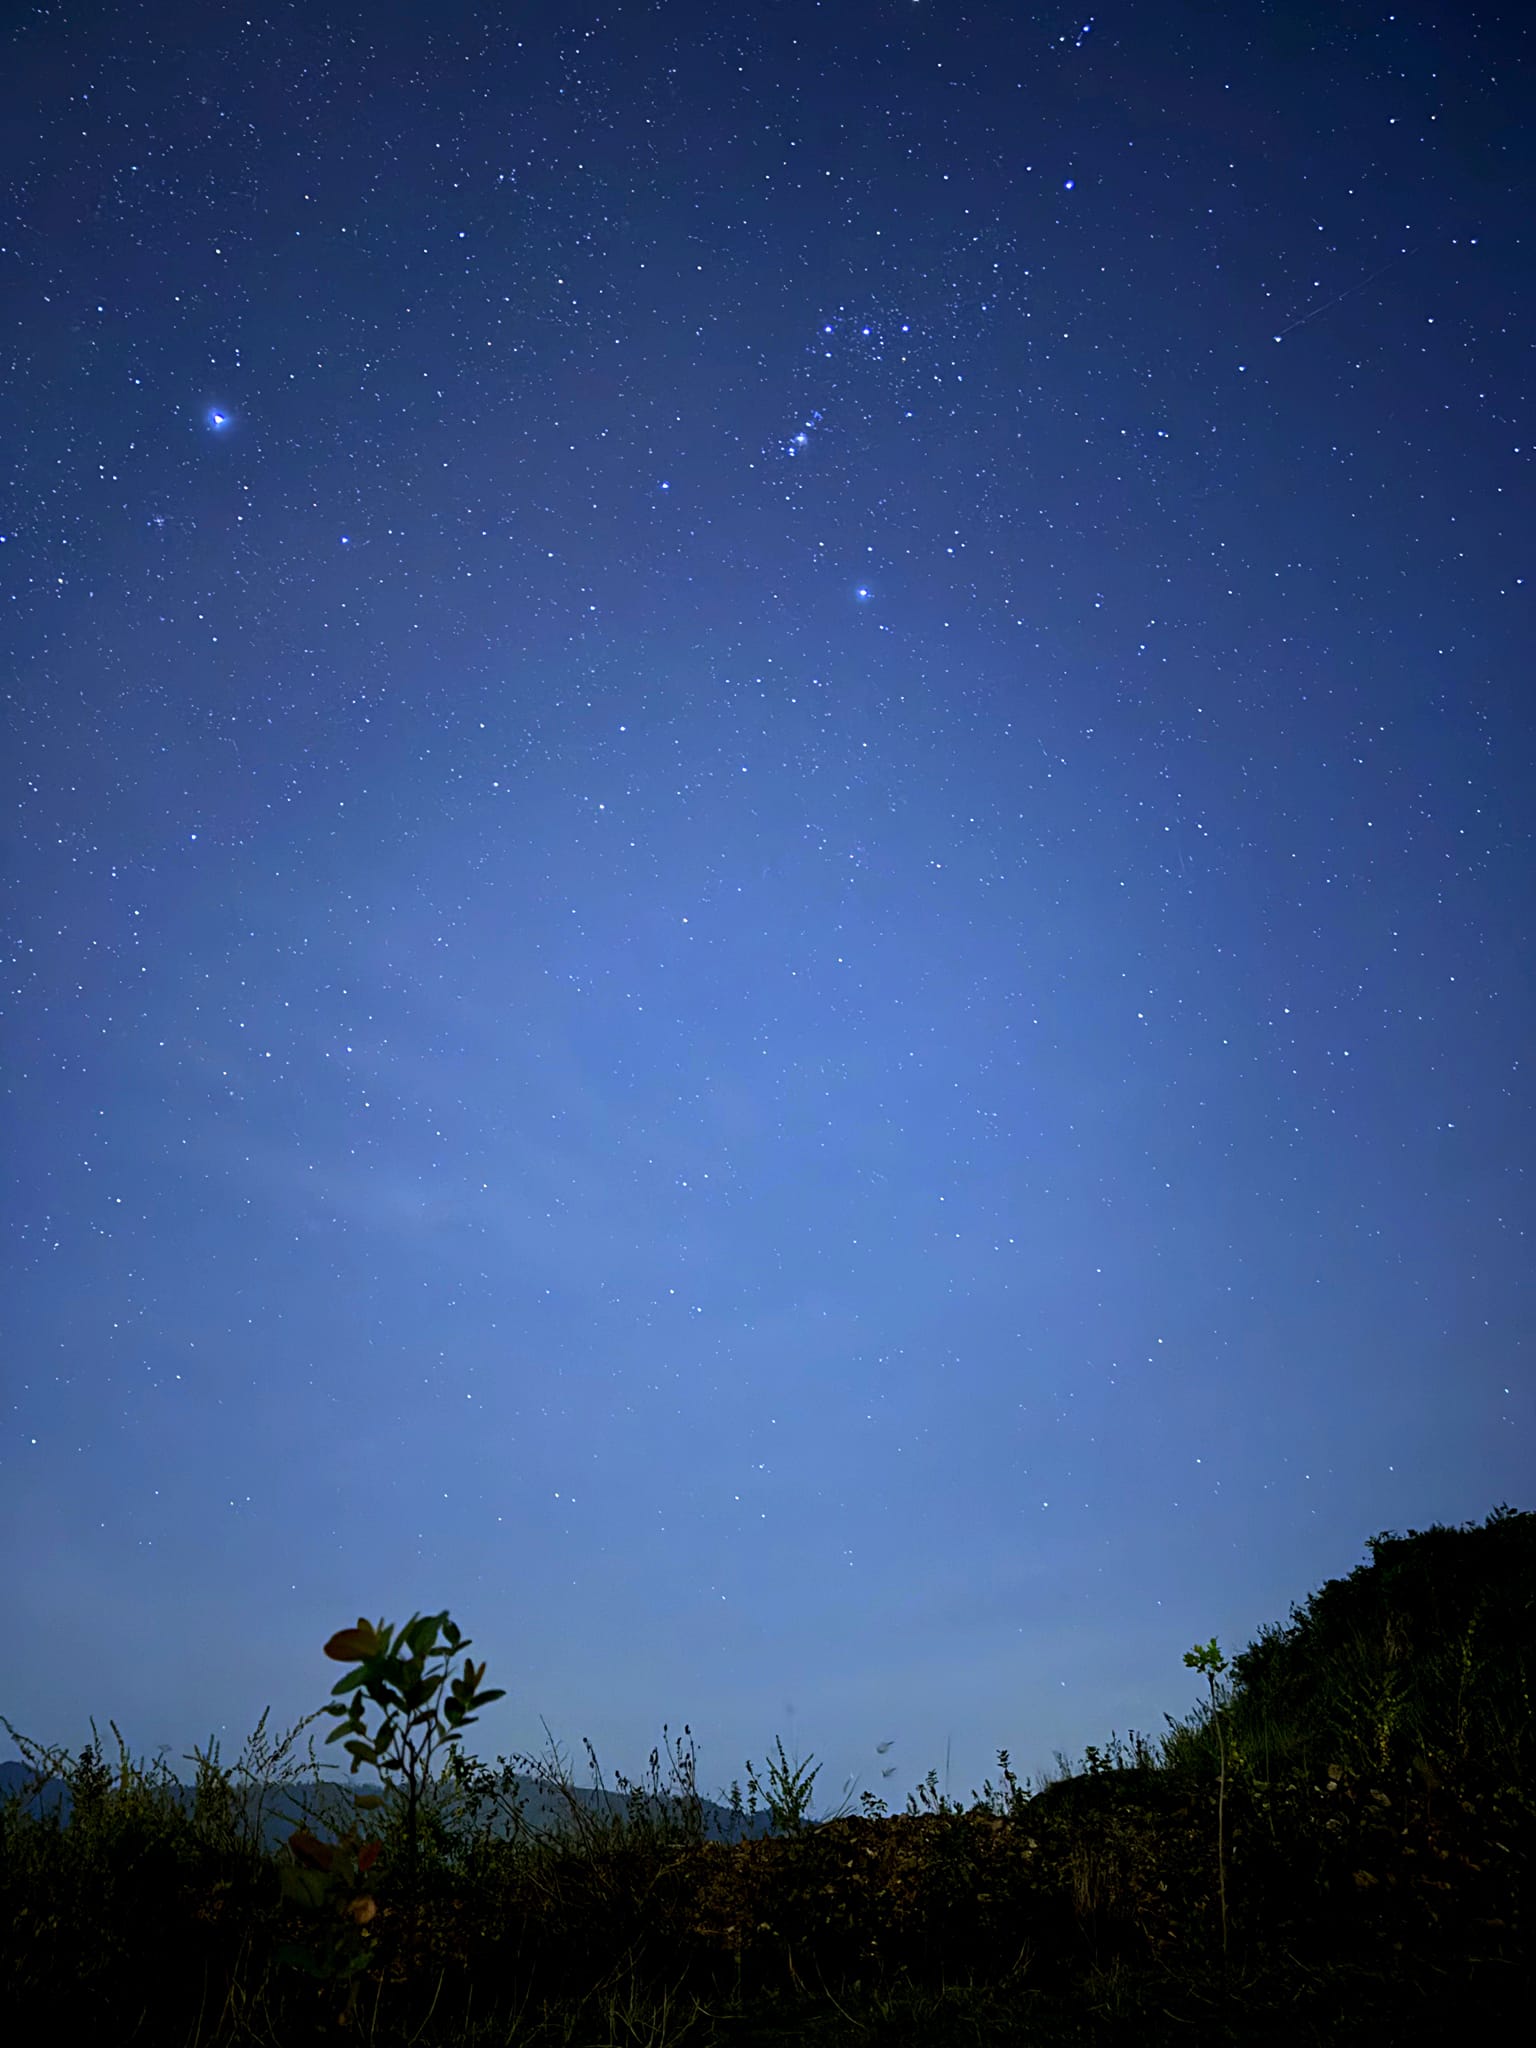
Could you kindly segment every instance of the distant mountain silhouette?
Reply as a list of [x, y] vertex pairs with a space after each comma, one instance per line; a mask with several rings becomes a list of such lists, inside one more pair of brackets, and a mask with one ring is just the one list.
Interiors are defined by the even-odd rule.
[[[258, 1808], [262, 1846], [274, 1854], [298, 1826], [309, 1824], [339, 1835], [358, 1817], [352, 1800], [357, 1792], [398, 1796], [399, 1788], [358, 1779], [310, 1780], [231, 1787], [237, 1813], [243, 1812], [247, 1840], [255, 1837]], [[57, 1812], [61, 1828], [70, 1825], [74, 1802], [68, 1783], [56, 1775], [37, 1785], [37, 1773], [23, 1761], [0, 1761], [0, 1807], [16, 1799], [22, 1812], [36, 1819]], [[576, 1826], [564, 1796], [528, 1778], [518, 1777], [514, 1786], [522, 1801], [523, 1834], [570, 1834]], [[706, 1840], [729, 1841], [759, 1837], [770, 1831], [769, 1817], [761, 1812], [736, 1822], [728, 1806], [701, 1799], [703, 1833]], [[504, 1839], [510, 1834], [506, 1799], [465, 1801], [461, 1809], [465, 1822], [489, 1824], [493, 1839]], [[573, 1798], [585, 1813], [628, 1813], [627, 1794], [573, 1786]], [[165, 1788], [184, 1813], [193, 1811], [196, 1789], [172, 1779]], [[652, 1815], [682, 1807], [677, 1796], [646, 1794], [645, 1807]], [[452, 1806], [458, 1797], [451, 1788], [433, 1787], [423, 1804]], [[382, 1808], [360, 1817], [372, 1826], [385, 1817]], [[163, 1782], [157, 1773], [149, 1773], [151, 1786]]]

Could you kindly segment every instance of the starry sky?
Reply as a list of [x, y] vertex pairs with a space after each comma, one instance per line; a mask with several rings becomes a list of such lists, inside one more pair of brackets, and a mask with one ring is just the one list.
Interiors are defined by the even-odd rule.
[[1215, 1633], [1229, 1655], [1392, 1532], [1532, 1505], [1532, 332], [1532, 49], [1522, 10], [1130, 3], [1105, 12], [888, 0], [321, 9], [38, 5], [13, 14], [0, 57], [0, 596], [4, 619], [3, 1484], [5, 1715], [29, 1740], [77, 1747], [114, 1718], [135, 1758], [284, 1731], [330, 1695], [334, 1629], [447, 1608], [505, 1691], [467, 1746], [628, 1775], [688, 1726], [705, 1797], [777, 1755], [820, 1763], [813, 1814], [872, 1789], [899, 1811], [931, 1768], [956, 1799], [1134, 1729], [1156, 1739], [1206, 1697], [1182, 1653]]

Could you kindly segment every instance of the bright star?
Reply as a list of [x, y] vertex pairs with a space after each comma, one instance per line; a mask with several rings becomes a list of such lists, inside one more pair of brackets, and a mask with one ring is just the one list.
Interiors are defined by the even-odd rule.
[[232, 416], [227, 410], [211, 405], [205, 413], [205, 424], [211, 432], [220, 433], [227, 431], [232, 423]]

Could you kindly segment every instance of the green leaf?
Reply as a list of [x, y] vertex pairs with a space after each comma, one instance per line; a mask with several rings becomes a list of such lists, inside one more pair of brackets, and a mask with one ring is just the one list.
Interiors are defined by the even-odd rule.
[[405, 1640], [409, 1642], [414, 1657], [418, 1662], [435, 1650], [437, 1632], [440, 1625], [446, 1618], [446, 1614], [435, 1616], [414, 1618], [403, 1633]]
[[298, 1868], [284, 1865], [279, 1868], [282, 1895], [293, 1902], [316, 1910], [324, 1903], [327, 1885], [327, 1874], [316, 1869]]

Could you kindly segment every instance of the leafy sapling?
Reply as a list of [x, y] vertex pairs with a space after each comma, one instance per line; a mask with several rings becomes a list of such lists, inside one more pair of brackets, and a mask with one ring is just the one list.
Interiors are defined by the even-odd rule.
[[[456, 1744], [480, 1708], [505, 1695], [503, 1689], [478, 1690], [486, 1669], [465, 1658], [462, 1676], [454, 1679], [440, 1719], [436, 1703], [455, 1652], [468, 1646], [446, 1613], [413, 1618], [397, 1633], [381, 1619], [376, 1627], [360, 1616], [355, 1627], [338, 1632], [324, 1646], [328, 1658], [358, 1665], [333, 1687], [333, 1694], [352, 1694], [349, 1704], [334, 1703], [322, 1709], [341, 1723], [326, 1740], [344, 1739], [354, 1776], [363, 1763], [382, 1772], [405, 1772], [407, 1796], [405, 1815], [408, 1890], [414, 1898], [418, 1812], [422, 1793], [430, 1782], [430, 1758], [436, 1746]], [[319, 1977], [346, 1981], [350, 2015], [358, 1975], [370, 1959], [369, 1931], [377, 1909], [363, 1882], [384, 1846], [376, 1840], [360, 1843], [355, 1828], [335, 1844], [324, 1844], [301, 1828], [288, 1840], [299, 1867], [283, 1871], [287, 1896], [315, 1908], [334, 1907], [342, 1925], [318, 1957], [290, 1947], [282, 1959]], [[363, 1694], [383, 1708], [385, 1718], [371, 1739], [365, 1731]], [[364, 1812], [385, 1804], [377, 1794], [356, 1794], [353, 1803]], [[426, 1664], [440, 1654], [447, 1660], [443, 1671], [429, 1679]], [[439, 1648], [439, 1629], [447, 1641]]]
[[1206, 1675], [1210, 1686], [1213, 1718], [1216, 1724], [1220, 1762], [1218, 1788], [1218, 1871], [1222, 1934], [1223, 1966], [1225, 1970], [1228, 1938], [1224, 1862], [1224, 1803], [1226, 1764], [1225, 1746], [1216, 1691], [1216, 1677], [1226, 1669], [1226, 1661], [1214, 1636], [1206, 1646], [1197, 1645], [1183, 1655], [1185, 1665]]
[[[434, 1700], [448, 1678], [447, 1668], [429, 1680], [425, 1667], [430, 1658], [440, 1655], [450, 1664], [454, 1653], [469, 1646], [445, 1611], [437, 1616], [411, 1618], [392, 1647], [392, 1630], [381, 1621], [376, 1629], [360, 1617], [356, 1627], [336, 1633], [325, 1645], [325, 1654], [340, 1662], [362, 1661], [333, 1688], [333, 1694], [353, 1694], [349, 1706], [329, 1705], [324, 1710], [342, 1721], [327, 1740], [344, 1739], [354, 1775], [362, 1763], [383, 1771], [404, 1771], [407, 1783], [406, 1829], [408, 1865], [414, 1872], [418, 1814], [422, 1794], [430, 1782], [430, 1757], [437, 1746], [457, 1743], [478, 1709], [506, 1695], [503, 1689], [476, 1691], [487, 1669], [465, 1658], [463, 1674], [453, 1682], [440, 1720]], [[371, 1740], [365, 1735], [363, 1693], [385, 1709], [385, 1719]], [[447, 1642], [440, 1650], [436, 1639], [440, 1628]], [[395, 1725], [401, 1715], [407, 1717], [403, 1729]]]

